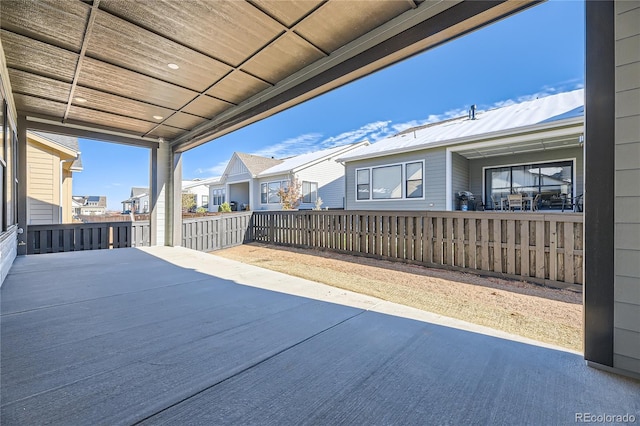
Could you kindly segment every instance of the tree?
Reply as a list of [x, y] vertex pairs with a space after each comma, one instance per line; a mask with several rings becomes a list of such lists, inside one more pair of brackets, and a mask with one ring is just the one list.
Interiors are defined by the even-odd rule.
[[301, 192], [302, 183], [294, 176], [287, 182], [285, 187], [281, 187], [278, 191], [278, 194], [280, 198], [280, 203], [283, 210], [292, 210], [297, 208], [300, 204], [302, 195]]
[[195, 194], [187, 193], [183, 193], [182, 196], [182, 206], [183, 212], [188, 212], [192, 210], [196, 205], [196, 203]]

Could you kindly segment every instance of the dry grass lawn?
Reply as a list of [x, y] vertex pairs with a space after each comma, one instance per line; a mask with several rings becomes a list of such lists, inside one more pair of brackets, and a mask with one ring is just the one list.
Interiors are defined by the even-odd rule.
[[472, 274], [433, 269], [412, 265], [320, 251], [280, 247], [252, 243], [223, 250], [215, 251], [215, 255], [360, 293], [504, 331], [577, 351], [582, 351], [582, 295], [573, 291], [553, 289], [524, 282], [476, 276]]

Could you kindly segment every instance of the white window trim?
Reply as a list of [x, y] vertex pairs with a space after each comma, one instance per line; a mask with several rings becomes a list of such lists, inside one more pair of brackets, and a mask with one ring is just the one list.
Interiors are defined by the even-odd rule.
[[491, 169], [505, 167], [514, 167], [527, 165], [534, 164], [539, 164], [561, 162], [565, 162], [572, 161], [572, 190], [575, 194], [572, 194], [572, 198], [576, 196], [577, 172], [576, 163], [578, 158], [574, 157], [573, 158], [555, 159], [549, 160], [533, 161], [517, 163], [509, 163], [497, 165], [487, 166], [483, 166], [482, 171], [482, 199], [486, 201], [486, 196], [485, 192], [486, 186], [486, 169]]
[[[426, 198], [426, 186], [425, 182], [426, 178], [425, 159], [421, 159], [419, 160], [411, 160], [400, 162], [356, 168], [354, 174], [354, 195], [356, 203], [361, 202], [365, 203], [378, 202], [416, 201], [425, 200]], [[400, 198], [378, 199], [374, 199], [372, 196], [372, 191], [373, 179], [372, 170], [375, 168], [379, 168], [396, 166], [401, 165], [401, 179], [402, 185], [401, 192], [402, 196]], [[421, 163], [422, 165], [422, 196], [409, 198], [406, 197], [406, 185], [407, 181], [406, 176], [406, 164]], [[369, 170], [369, 183], [370, 189], [369, 191], [370, 199], [358, 199], [357, 187], [358, 187], [357, 175], [359, 170]]]

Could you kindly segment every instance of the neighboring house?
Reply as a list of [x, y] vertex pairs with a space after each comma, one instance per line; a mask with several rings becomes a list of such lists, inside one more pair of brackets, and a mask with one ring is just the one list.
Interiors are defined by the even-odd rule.
[[71, 223], [73, 219], [72, 200], [72, 189], [73, 173], [81, 171], [82, 167], [78, 142], [78, 138], [40, 132], [27, 131], [27, 156], [28, 160], [27, 171], [27, 224], [44, 224]]
[[73, 196], [74, 215], [78, 216], [105, 215], [107, 207], [107, 200], [106, 196]]
[[295, 177], [301, 183], [302, 197], [299, 209], [313, 209], [318, 198], [322, 198], [322, 208], [344, 208], [344, 166], [336, 161], [337, 157], [367, 145], [368, 141], [358, 143], [351, 144], [283, 159], [275, 159], [240, 153], [234, 153], [219, 181], [210, 184], [211, 211], [215, 211], [225, 201], [230, 202], [238, 210], [250, 209], [257, 210], [272, 210], [281, 209], [280, 199], [277, 191]]
[[474, 195], [477, 203], [482, 202], [488, 207], [493, 206], [492, 199], [499, 200], [511, 193], [521, 193], [532, 198], [541, 193], [539, 206], [543, 209], [560, 208], [564, 197], [573, 200], [583, 192], [584, 172], [584, 90], [576, 90], [486, 111], [476, 111], [474, 106], [467, 116], [409, 129], [371, 145], [340, 156], [346, 167], [346, 208], [352, 210], [455, 210], [458, 192], [469, 191]]
[[182, 185], [183, 194], [194, 194], [195, 205], [193, 209], [203, 208], [209, 210], [209, 205], [210, 195], [209, 184], [217, 182], [220, 178], [216, 177], [216, 178], [205, 179], [183, 180]]
[[145, 187], [131, 187], [130, 197], [128, 199], [121, 202], [123, 206], [122, 213], [135, 213], [144, 214], [149, 212], [149, 188]]
[[[198, 179], [182, 181], [182, 188], [183, 194], [194, 194], [196, 202], [195, 208], [203, 207], [208, 209], [209, 201], [209, 184], [216, 181], [218, 178], [210, 179]], [[145, 187], [132, 187], [129, 198], [121, 202], [123, 206], [122, 211], [124, 213], [131, 212], [141, 214], [149, 213], [149, 188]]]

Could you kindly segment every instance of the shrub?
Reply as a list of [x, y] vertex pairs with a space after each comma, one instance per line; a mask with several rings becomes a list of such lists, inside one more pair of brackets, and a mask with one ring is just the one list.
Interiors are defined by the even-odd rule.
[[299, 205], [301, 201], [301, 189], [302, 185], [295, 176], [287, 182], [287, 187], [278, 189], [278, 194], [280, 198], [280, 203], [283, 210], [292, 210], [296, 209]]
[[227, 202], [225, 202], [220, 206], [218, 211], [225, 213], [227, 212], [231, 212], [231, 207], [229, 203]]

